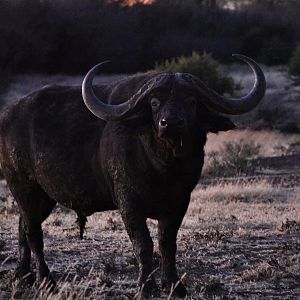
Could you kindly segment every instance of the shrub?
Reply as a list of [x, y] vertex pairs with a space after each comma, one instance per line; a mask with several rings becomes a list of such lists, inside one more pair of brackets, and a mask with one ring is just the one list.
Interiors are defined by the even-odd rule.
[[239, 175], [247, 173], [251, 173], [253, 170], [250, 159], [257, 157], [260, 151], [261, 145], [250, 142], [243, 140], [236, 142], [229, 142], [225, 143], [223, 147], [218, 151], [214, 151], [208, 154], [208, 158], [210, 162], [209, 167], [205, 170], [204, 175], [211, 176], [228, 176]]
[[289, 65], [289, 70], [290, 74], [295, 75], [296, 75], [300, 76], [300, 45], [298, 45], [294, 51], [290, 60]]
[[205, 52], [201, 55], [197, 52], [194, 51], [191, 56], [181, 56], [170, 60], [166, 60], [160, 63], [156, 63], [155, 68], [158, 71], [160, 71], [190, 73], [198, 77], [206, 84], [211, 88], [222, 94], [224, 93], [228, 93], [232, 94], [234, 90], [235, 86], [232, 78], [225, 76], [220, 72], [218, 63], [210, 54]]

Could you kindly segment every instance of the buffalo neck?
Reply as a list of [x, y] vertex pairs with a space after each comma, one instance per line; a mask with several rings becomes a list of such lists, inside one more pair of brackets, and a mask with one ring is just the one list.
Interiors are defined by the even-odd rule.
[[198, 168], [199, 176], [202, 168], [204, 155], [204, 147], [206, 140], [206, 133], [204, 132], [199, 133], [193, 132], [188, 136], [185, 137], [184, 152], [182, 156], [174, 156], [172, 149], [168, 146], [166, 142], [158, 137], [156, 130], [152, 127], [151, 129], [143, 130], [139, 133], [139, 139], [149, 162], [158, 174], [167, 176], [170, 174], [168, 173], [182, 175], [188, 172], [194, 172], [193, 168]]

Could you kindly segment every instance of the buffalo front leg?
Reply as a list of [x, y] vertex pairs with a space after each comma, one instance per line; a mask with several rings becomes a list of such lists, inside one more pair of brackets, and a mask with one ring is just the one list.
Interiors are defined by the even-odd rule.
[[162, 288], [168, 293], [170, 293], [172, 286], [175, 287], [174, 293], [179, 297], [185, 297], [187, 293], [186, 289], [183, 284], [179, 282], [179, 278], [177, 274], [176, 265], [176, 255], [177, 247], [176, 243], [177, 233], [180, 226], [183, 216], [177, 219], [163, 219], [159, 220], [158, 225], [158, 231], [159, 247], [161, 255], [161, 274]]
[[152, 294], [157, 291], [157, 287], [154, 279], [152, 273], [153, 243], [146, 222], [146, 218], [138, 211], [140, 210], [133, 209], [132, 204], [129, 208], [129, 206], [124, 207], [120, 210], [122, 218], [126, 228], [128, 234], [133, 245], [134, 252], [139, 266], [139, 271], [138, 284], [139, 290], [143, 289], [143, 294], [146, 295]]

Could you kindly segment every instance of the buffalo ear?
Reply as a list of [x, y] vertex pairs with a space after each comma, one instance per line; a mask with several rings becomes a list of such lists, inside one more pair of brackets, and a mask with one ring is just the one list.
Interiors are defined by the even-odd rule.
[[205, 123], [206, 123], [205, 126], [208, 132], [217, 133], [220, 131], [226, 131], [231, 130], [236, 128], [236, 127], [232, 121], [226, 117], [215, 114], [209, 114], [209, 115]]

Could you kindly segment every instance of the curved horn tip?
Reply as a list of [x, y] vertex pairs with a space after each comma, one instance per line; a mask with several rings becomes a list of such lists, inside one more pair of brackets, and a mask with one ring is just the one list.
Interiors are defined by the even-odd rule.
[[95, 65], [101, 65], [112, 62], [110, 60], [106, 60], [104, 61], [103, 61]]
[[242, 57], [245, 57], [245, 55], [237, 53], [233, 53], [232, 56], [235, 57], [240, 57], [238, 56]]
[[111, 62], [108, 60], [101, 62], [97, 64], [89, 70], [87, 74], [85, 76], [83, 80], [82, 87], [83, 88], [85, 88], [86, 85], [88, 80], [93, 80], [93, 75], [94, 77], [96, 73], [101, 66], [105, 64]]
[[247, 62], [251, 61], [250, 62], [256, 63], [253, 59], [245, 55], [239, 54], [232, 54], [232, 56], [237, 58], [243, 61]]
[[94, 71], [100, 67], [101, 66], [107, 63], [108, 63], [112, 62], [109, 60], [105, 60], [107, 61], [103, 61], [95, 65], [90, 70], [90, 72]]

